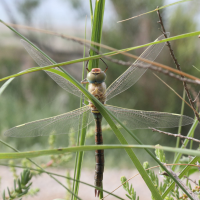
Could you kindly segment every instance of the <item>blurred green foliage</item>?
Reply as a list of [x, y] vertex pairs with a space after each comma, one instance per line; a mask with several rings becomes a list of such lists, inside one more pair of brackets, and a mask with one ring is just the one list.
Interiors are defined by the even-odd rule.
[[[2, 136], [4, 130], [23, 123], [56, 115], [78, 108], [79, 104], [79, 99], [67, 93], [61, 88], [42, 71], [16, 78], [9, 86], [0, 97], [0, 106], [1, 110], [0, 115], [0, 128], [1, 138], [14, 145], [21, 150], [27, 150], [40, 149], [48, 147], [48, 137], [26, 138], [19, 139], [15, 138], [6, 138]], [[158, 6], [162, 6], [164, 1], [151, 1], [139, 0], [135, 1], [125, 0], [114, 0], [109, 1], [115, 15], [105, 26], [102, 37], [102, 43], [118, 49], [125, 48], [147, 43], [156, 39], [161, 33], [159, 30], [158, 17], [156, 13], [152, 13], [123, 23], [116, 23], [116, 21], [128, 18], [154, 9]], [[132, 109], [150, 110], [180, 113], [181, 100], [155, 77], [150, 70], [132, 87], [107, 103]], [[19, 38], [14, 35], [2, 34], [0, 40], [3, 44], [0, 56], [0, 77], [4, 77], [18, 72], [31, 67], [37, 66], [29, 55], [23, 49], [19, 42]], [[199, 2], [193, 3], [189, 2], [161, 11], [166, 29], [173, 36], [184, 33], [196, 31], [199, 25], [197, 18], [200, 9]], [[29, 35], [25, 31], [25, 35], [30, 38], [54, 59], [58, 62], [79, 58], [84, 46], [59, 38], [29, 31]], [[187, 38], [189, 39], [179, 40], [172, 43], [172, 47], [183, 70], [191, 74], [198, 76], [197, 71], [191, 66], [194, 65], [198, 68], [200, 61], [198, 54], [198, 45], [197, 38]], [[146, 130], [136, 130], [135, 132], [145, 144], [158, 144], [174, 146], [176, 139]], [[34, 1], [28, 5], [26, 1], [21, 1], [17, 8], [19, 13], [25, 17], [28, 16], [26, 23], [31, 24], [35, 14], [34, 10], [40, 6], [40, 2]], [[105, 60], [109, 67], [106, 82], [108, 86], [122, 73], [127, 69], [127, 66], [121, 66]], [[111, 151], [107, 150], [106, 155], [107, 164], [110, 165], [116, 164], [115, 155], [122, 158], [127, 158], [122, 150]], [[156, 61], [172, 67], [175, 67], [169, 53], [166, 47]], [[166, 76], [159, 74], [164, 80], [180, 94], [182, 94], [182, 83]], [[80, 80], [81, 75], [80, 64], [65, 67], [72, 75]], [[119, 143], [112, 132], [108, 130], [104, 132], [104, 143], [109, 144]], [[69, 143], [69, 137], [65, 135], [56, 136], [56, 147], [67, 146]], [[83, 3], [79, 1], [73, 2], [74, 12], [78, 13]], [[77, 29], [76, 24], [74, 24], [75, 36], [82, 36], [84, 39], [84, 27], [81, 34]], [[118, 55], [114, 57], [126, 61], [135, 62], [129, 58], [122, 55]], [[131, 163], [125, 163], [130, 159], [123, 159], [124, 163], [118, 163], [118, 168], [124, 165], [128, 166]], [[87, 144], [94, 144], [94, 137], [87, 138]], [[140, 55], [144, 49], [139, 49], [131, 53], [136, 55]], [[86, 152], [86, 161], [90, 160], [90, 156], [94, 154], [93, 152]], [[186, 107], [185, 114], [192, 116], [192, 110]], [[143, 155], [141, 159], [143, 162], [149, 158]], [[104, 64], [100, 61], [100, 67], [105, 68]], [[182, 132], [185, 132], [190, 128], [186, 127]], [[50, 24], [53, 30], [55, 24]], [[171, 129], [171, 131], [176, 133], [176, 129]], [[131, 144], [136, 142], [129, 139]], [[139, 154], [144, 152], [138, 149]], [[65, 32], [68, 35], [67, 29]]]

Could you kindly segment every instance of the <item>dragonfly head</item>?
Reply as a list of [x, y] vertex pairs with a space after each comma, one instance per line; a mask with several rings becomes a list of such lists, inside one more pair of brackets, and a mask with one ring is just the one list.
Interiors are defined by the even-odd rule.
[[93, 68], [87, 75], [87, 79], [89, 83], [100, 83], [104, 82], [106, 77], [106, 73], [99, 68]]

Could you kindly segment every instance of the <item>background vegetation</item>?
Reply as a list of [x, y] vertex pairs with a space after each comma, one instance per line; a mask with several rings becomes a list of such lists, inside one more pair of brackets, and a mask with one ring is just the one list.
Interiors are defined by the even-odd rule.
[[[60, 114], [78, 108], [79, 104], [79, 99], [67, 93], [61, 88], [43, 72], [38, 72], [16, 78], [6, 90], [0, 98], [0, 106], [1, 110], [0, 115], [0, 133], [16, 125], [35, 120]], [[156, 13], [149, 14], [123, 23], [116, 23], [116, 21], [140, 14], [146, 12], [169, 2], [139, 0], [141, 1], [119, 0], [106, 1], [103, 32], [102, 37], [102, 43], [118, 49], [125, 48], [147, 43], [156, 39], [161, 33], [159, 29], [158, 18]], [[56, 32], [80, 37], [84, 37], [85, 16], [90, 14], [89, 8], [89, 4], [84, 1], [79, 0], [73, 1], [57, 1], [58, 8], [62, 7], [66, 8], [66, 12], [60, 12], [58, 18], [54, 12], [51, 13], [52, 5], [38, 0], [27, 1], [23, 0], [17, 1], [0, 1], [1, 5], [4, 9], [5, 14], [8, 22], [43, 28], [58, 31]], [[135, 85], [126, 91], [110, 100], [109, 104], [132, 109], [136, 109], [180, 113], [181, 101], [178, 97], [158, 80], [149, 70]], [[4, 77], [37, 65], [23, 48], [19, 41], [19, 38], [2, 25], [0, 25], [1, 29], [0, 38], [1, 49], [0, 60], [0, 77]], [[60, 62], [82, 57], [83, 51], [83, 46], [74, 42], [66, 40], [62, 38], [32, 31], [28, 31], [18, 28], [26, 37], [32, 41], [56, 61]], [[162, 14], [166, 29], [173, 36], [198, 30], [199, 26], [199, 3], [191, 1], [162, 10]], [[198, 67], [200, 63], [199, 50], [199, 45], [196, 38], [190, 38], [173, 42], [172, 46], [183, 71], [198, 76], [198, 72], [191, 65]], [[48, 146], [48, 137], [26, 138], [5, 138], [1, 133], [0, 137], [20, 150], [34, 150], [43, 149]], [[176, 139], [146, 130], [136, 130], [138, 137], [142, 140], [144, 144], [158, 144], [171, 146], [175, 145]], [[106, 150], [106, 167], [128, 167], [133, 165], [132, 164], [122, 150]], [[109, 67], [106, 82], [108, 86], [128, 67], [122, 66], [106, 61]], [[70, 72], [72, 76], [81, 81], [81, 70], [82, 64], [78, 63], [70, 66], [66, 66], [66, 70]], [[157, 61], [170, 66], [174, 66], [173, 62], [166, 47], [157, 59]], [[169, 84], [181, 95], [183, 90], [182, 83], [173, 79], [160, 75]], [[68, 146], [70, 140], [67, 135], [61, 135], [56, 137], [56, 147]], [[105, 131], [104, 136], [104, 142], [107, 144], [114, 144], [119, 142], [111, 131]], [[147, 160], [151, 162], [141, 149], [137, 154], [142, 162]], [[89, 161], [94, 152], [86, 152], [84, 166], [88, 165]], [[87, 38], [90, 39], [91, 29], [88, 18], [87, 34]], [[119, 55], [115, 58], [133, 62], [130, 58]], [[192, 110], [186, 107], [185, 114], [193, 116]], [[94, 136], [87, 139], [87, 144], [94, 144]], [[144, 49], [140, 49], [131, 53], [140, 55]], [[185, 134], [190, 127], [185, 127], [181, 133]], [[100, 67], [105, 68], [104, 64], [100, 61]], [[169, 131], [177, 133], [176, 129]], [[118, 159], [124, 160], [118, 164]], [[166, 159], [171, 160], [170, 155]], [[47, 11], [43, 12], [45, 6]], [[10, 8], [11, 12], [6, 9]], [[73, 166], [74, 159], [71, 163]]]

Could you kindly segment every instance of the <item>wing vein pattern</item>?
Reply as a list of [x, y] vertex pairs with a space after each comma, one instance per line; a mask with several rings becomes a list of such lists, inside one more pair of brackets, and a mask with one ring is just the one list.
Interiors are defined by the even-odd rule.
[[[68, 92], [75, 95], [79, 97], [81, 97], [82, 94], [80, 90], [70, 82], [68, 80], [61, 76], [52, 72], [46, 71], [44, 70], [58, 85]], [[27, 42], [25, 40], [21, 40], [22, 43], [24, 47], [32, 58], [33, 58], [38, 65], [42, 67], [54, 64], [53, 62], [52, 62], [47, 58], [40, 52], [32, 46]], [[59, 71], [62, 71], [57, 67], [53, 68]]]
[[[107, 105], [106, 108], [112, 112], [120, 121], [130, 129], [146, 129], [150, 127], [153, 128], [170, 128], [182, 126], [186, 125], [191, 124], [195, 121], [190, 117], [183, 115], [176, 114], [163, 112], [149, 111], [136, 110], [132, 109], [128, 109]], [[182, 120], [181, 124], [180, 125], [180, 120]]]
[[[108, 100], [120, 93], [126, 90], [137, 82], [144, 73], [146, 72], [147, 68], [142, 68], [138, 66], [141, 66], [148, 67], [152, 64], [148, 63], [144, 62], [145, 61], [140, 60], [140, 58], [149, 60], [150, 61], [154, 61], [163, 48], [165, 44], [166, 43], [161, 43], [153, 45], [152, 45], [147, 48], [133, 64], [121, 75], [110, 85], [106, 91], [106, 96], [107, 100]], [[155, 40], [156, 41], [164, 39], [164, 35], [162, 35]]]
[[[34, 121], [30, 122], [20, 125], [14, 127], [8, 130], [4, 133], [5, 136], [14, 137], [29, 137], [44, 136], [53, 135], [64, 134], [74, 132], [78, 132], [79, 129], [85, 127], [91, 123], [93, 121], [93, 117], [91, 113], [90, 108], [89, 106], [84, 106], [84, 107], [77, 109], [73, 111], [52, 117]], [[83, 121], [83, 115], [85, 120], [86, 119], [88, 120]]]

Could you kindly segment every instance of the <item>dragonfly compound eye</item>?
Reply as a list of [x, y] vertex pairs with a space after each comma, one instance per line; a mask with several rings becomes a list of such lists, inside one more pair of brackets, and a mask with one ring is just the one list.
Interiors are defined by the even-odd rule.
[[96, 75], [96, 81], [97, 83], [101, 83], [105, 81], [106, 76], [105, 72], [101, 71], [100, 73]]
[[104, 81], [106, 77], [106, 76], [105, 72], [101, 71], [97, 73], [96, 73], [92, 71], [87, 74], [87, 79], [89, 83], [100, 83], [104, 82]]
[[90, 71], [87, 75], [87, 79], [89, 83], [95, 83], [96, 75], [91, 72]]

